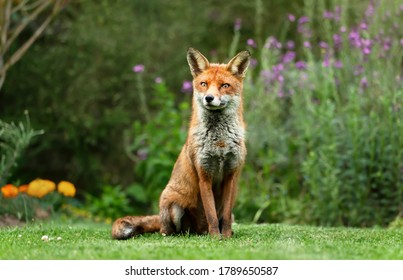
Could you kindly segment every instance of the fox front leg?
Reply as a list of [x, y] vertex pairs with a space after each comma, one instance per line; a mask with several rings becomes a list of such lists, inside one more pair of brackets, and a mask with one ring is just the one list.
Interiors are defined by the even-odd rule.
[[208, 225], [208, 229], [210, 236], [214, 237], [221, 238], [219, 228], [219, 224], [216, 210], [215, 206], [214, 195], [212, 189], [212, 180], [206, 176], [200, 176], [200, 181], [199, 183], [202, 202]]

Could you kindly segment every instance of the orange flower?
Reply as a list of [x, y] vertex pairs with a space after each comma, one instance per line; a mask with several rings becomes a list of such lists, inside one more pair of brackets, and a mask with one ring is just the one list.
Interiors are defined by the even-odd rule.
[[18, 188], [15, 186], [11, 184], [7, 184], [1, 188], [1, 190], [3, 197], [8, 198], [13, 198], [17, 196], [18, 196]]
[[27, 193], [28, 188], [28, 184], [23, 184], [25, 185], [22, 185], [18, 187], [18, 191], [21, 193]]
[[29, 183], [28, 187], [27, 194], [34, 197], [41, 198], [48, 194], [49, 193], [54, 191], [56, 187], [55, 183], [49, 180], [39, 179], [37, 179]]
[[57, 188], [59, 193], [63, 194], [65, 196], [70, 197], [74, 197], [76, 192], [76, 190], [75, 186], [71, 183], [67, 181], [62, 181], [58, 184]]

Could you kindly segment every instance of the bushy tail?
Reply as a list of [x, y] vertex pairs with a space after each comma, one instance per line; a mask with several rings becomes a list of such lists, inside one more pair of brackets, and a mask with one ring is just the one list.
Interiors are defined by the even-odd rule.
[[118, 219], [113, 223], [112, 228], [112, 239], [122, 240], [131, 238], [140, 234], [158, 232], [160, 229], [160, 215], [153, 215], [151, 216], [128, 216]]

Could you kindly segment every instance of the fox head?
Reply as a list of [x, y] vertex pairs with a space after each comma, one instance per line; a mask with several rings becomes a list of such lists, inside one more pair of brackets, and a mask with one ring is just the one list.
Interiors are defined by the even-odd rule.
[[233, 108], [238, 107], [241, 102], [241, 97], [244, 77], [250, 61], [250, 53], [247, 51], [243, 51], [239, 53], [226, 64], [222, 64], [210, 63], [197, 49], [189, 48], [187, 55], [187, 59], [193, 79], [194, 97], [195, 100], [199, 105], [208, 110], [222, 110], [226, 108]]

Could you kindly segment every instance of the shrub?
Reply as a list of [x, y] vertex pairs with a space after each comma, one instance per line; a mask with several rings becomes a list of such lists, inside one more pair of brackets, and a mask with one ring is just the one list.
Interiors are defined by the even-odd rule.
[[292, 43], [279, 42], [276, 38], [270, 36], [260, 51], [260, 64], [247, 84], [245, 94], [248, 98], [246, 113], [249, 125], [249, 159], [241, 185], [241, 205], [237, 210], [244, 216], [248, 216], [241, 207], [248, 206], [256, 211], [268, 208], [259, 212], [259, 221], [288, 221], [326, 225], [370, 226], [375, 224], [386, 225], [396, 216], [403, 200], [403, 191], [401, 178], [403, 138], [402, 111], [403, 93], [400, 66], [402, 56], [402, 27], [396, 19], [403, 13], [397, 9], [395, 15], [388, 17], [384, 2], [375, 4], [371, 1], [361, 21], [350, 27], [343, 20], [343, 7], [337, 7], [333, 10], [325, 10], [320, 13], [324, 37], [316, 37], [311, 27], [316, 19], [303, 16], [295, 20], [292, 27], [297, 28], [300, 35], [301, 54], [296, 53]]
[[38, 135], [43, 134], [43, 130], [35, 130], [31, 128], [30, 120], [27, 112], [25, 112], [25, 116], [26, 120], [25, 124], [20, 121], [17, 125], [13, 122], [9, 123], [0, 120], [0, 149], [1, 153], [0, 160], [0, 185], [4, 185], [9, 177], [10, 177], [13, 170], [17, 165], [19, 159], [34, 137]]
[[126, 152], [135, 164], [135, 181], [127, 190], [128, 194], [133, 198], [133, 212], [135, 213], [147, 212], [157, 212], [159, 197], [161, 192], [169, 180], [174, 164], [186, 139], [189, 116], [190, 116], [190, 107], [188, 102], [176, 102], [174, 94], [168, 91], [165, 82], [157, 80], [154, 90], [154, 95], [150, 103], [152, 107], [160, 109], [152, 115], [152, 121], [145, 123], [138, 121], [134, 122], [131, 130], [126, 133]]
[[84, 206], [85, 212], [88, 215], [82, 215], [82, 209], [78, 208], [73, 208], [67, 209], [73, 214], [79, 217], [90, 218], [94, 219], [97, 221], [105, 221], [109, 223], [114, 219], [125, 215], [132, 214], [132, 209], [130, 205], [128, 196], [121, 186], [103, 186], [101, 194], [95, 196], [88, 193], [86, 197], [86, 202]]

